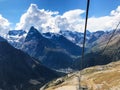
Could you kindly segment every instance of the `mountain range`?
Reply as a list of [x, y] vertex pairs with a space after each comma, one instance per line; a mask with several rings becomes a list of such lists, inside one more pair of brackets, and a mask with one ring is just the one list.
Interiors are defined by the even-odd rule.
[[[72, 67], [72, 64], [76, 57], [80, 55], [78, 54], [81, 54], [82, 48], [78, 46], [64, 37], [63, 35], [57, 34], [47, 33], [43, 33], [43, 34], [38, 31], [38, 30], [33, 27], [31, 27], [31, 28], [24, 39], [23, 43], [22, 41], [21, 43], [23, 44], [20, 44], [18, 41], [17, 45], [18, 43], [17, 47], [14, 45], [13, 46], [29, 54], [31, 56], [41, 61], [43, 65], [44, 65], [49, 68], [57, 70], [62, 69], [67, 69]], [[9, 40], [7, 41], [13, 41], [9, 39]], [[21, 45], [21, 47], [19, 48], [18, 47], [19, 46]], [[11, 37], [11, 35], [8, 36]], [[12, 43], [10, 42], [11, 44], [12, 46]]]
[[[82, 45], [83, 41], [83, 36], [84, 34], [79, 32], [64, 30], [62, 30], [58, 33], [49, 33], [51, 32], [43, 33], [39, 32], [38, 30], [33, 27], [31, 27], [27, 34], [26, 32], [20, 30], [21, 34], [24, 38], [24, 40], [22, 37], [22, 42], [20, 42], [21, 38], [15, 40], [18, 40], [18, 42], [9, 38], [8, 41], [15, 47], [27, 53], [31, 56], [39, 60], [46, 66], [49, 68], [57, 70], [68, 69], [68, 68], [73, 69], [79, 69], [81, 60]], [[112, 61], [112, 59], [117, 60], [120, 58], [119, 55], [119, 52], [117, 49], [119, 50], [119, 36], [120, 30], [117, 30], [116, 33], [109, 44], [110, 46], [112, 42], [112, 46], [110, 47], [111, 46], [106, 47], [109, 48], [114, 49], [111, 51], [113, 51], [118, 54], [118, 55], [114, 56], [111, 56], [110, 53], [111, 52], [110, 49], [109, 49], [103, 53], [102, 52], [109, 39], [112, 34], [113, 31], [103, 31], [89, 32], [87, 29], [86, 45], [85, 52], [86, 50], [85, 59], [86, 60], [82, 61], [84, 63], [83, 68], [90, 66], [102, 64], [106, 64]], [[12, 34], [14, 37], [14, 38], [19, 35], [19, 33], [14, 35]], [[11, 41], [16, 43], [16, 46], [11, 43]], [[8, 37], [11, 37], [11, 34], [8, 33]], [[14, 30], [10, 32], [15, 32]], [[116, 51], [114, 50], [115, 49], [116, 49]], [[62, 57], [63, 56], [65, 57]], [[101, 59], [103, 60], [100, 60]]]
[[102, 65], [107, 64], [111, 62], [120, 60], [120, 29], [117, 30], [114, 34], [108, 45], [107, 44], [114, 31], [115, 30], [103, 32], [105, 31], [103, 31], [91, 32], [87, 31], [86, 44], [85, 52], [85, 56], [84, 60], [82, 60], [81, 55], [82, 51], [83, 33], [70, 31], [66, 30], [62, 30], [58, 33], [49, 33], [51, 32], [43, 33], [39, 32], [36, 28], [32, 27], [31, 27], [29, 31], [27, 32], [23, 30], [10, 30], [4, 40], [1, 36], [0, 39], [0, 71], [1, 69], [0, 76], [0, 89], [3, 90], [37, 90], [46, 83], [65, 74], [64, 74], [60, 72], [68, 73], [72, 72], [77, 70], [77, 71], [91, 66]]
[[[93, 45], [90, 50], [88, 50], [85, 56], [85, 58], [82, 62], [82, 68], [90, 67], [91, 66], [100, 65], [104, 65], [114, 61], [116, 61], [120, 59], [120, 29], [118, 29], [118, 31], [117, 29], [113, 35], [114, 30], [112, 31], [107, 32], [101, 35], [101, 37], [100, 37], [92, 43], [91, 42], [91, 46], [93, 43]], [[78, 58], [78, 60], [76, 60], [76, 62], [75, 66], [79, 66], [76, 68], [81, 68], [80, 66], [81, 60], [81, 58]], [[111, 41], [110, 39], [111, 37]], [[109, 44], [108, 42], [109, 40]]]

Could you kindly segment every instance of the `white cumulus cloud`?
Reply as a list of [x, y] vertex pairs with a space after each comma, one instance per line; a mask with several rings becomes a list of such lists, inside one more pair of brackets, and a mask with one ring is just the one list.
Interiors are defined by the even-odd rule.
[[[74, 9], [76, 10], [71, 10], [66, 12], [62, 15], [61, 16], [62, 19], [64, 19], [63, 22], [62, 20], [60, 24], [63, 23], [62, 26], [62, 27], [66, 27], [62, 29], [61, 26], [59, 28], [63, 30], [69, 30], [82, 32], [83, 31], [84, 21], [84, 19], [80, 16], [85, 13], [85, 11], [80, 9]], [[58, 24], [59, 24], [59, 23], [58, 22]]]
[[59, 13], [57, 12], [47, 11], [49, 10], [46, 11], [43, 9], [40, 10], [37, 6], [36, 4], [31, 4], [26, 13], [25, 13], [21, 16], [20, 21], [18, 24], [17, 22], [16, 29], [20, 29], [29, 30], [31, 26], [33, 26], [40, 30], [42, 29], [44, 32], [50, 30], [48, 31], [53, 31], [53, 32], [59, 29], [55, 26], [55, 21], [53, 16], [57, 15]]
[[[85, 14], [85, 10], [78, 9], [67, 11], [64, 13], [62, 14], [64, 15], [59, 15], [59, 12], [57, 11], [48, 11], [50, 10], [39, 9], [37, 5], [35, 4], [31, 4], [27, 11], [21, 16], [20, 21], [20, 22], [16, 24], [16, 29], [20, 29], [29, 30], [31, 26], [33, 26], [37, 28], [38, 30], [42, 30], [44, 32], [59, 32], [59, 30], [68, 30], [82, 32], [84, 31], [84, 28], [85, 18], [82, 17], [82, 14]], [[100, 30], [109, 30], [114, 29], [116, 25], [119, 21], [120, 17], [120, 6], [117, 6], [119, 7], [115, 10], [112, 10], [109, 15], [105, 16], [97, 17], [89, 17], [88, 20], [88, 25], [87, 29], [91, 31], [92, 32]]]
[[[42, 30], [44, 32], [59, 32], [59, 30], [78, 30], [80, 31], [82, 27], [82, 25], [80, 26], [79, 24], [84, 21], [82, 20], [81, 15], [82, 14], [86, 11], [79, 9], [73, 10], [66, 12], [62, 15], [59, 15], [59, 12], [55, 11], [55, 12], [47, 10], [41, 9], [40, 10], [36, 4], [31, 4], [26, 13], [23, 14], [20, 19], [20, 22], [16, 24], [16, 29], [20, 29], [29, 30], [31, 26], [33, 26], [40, 30]], [[77, 23], [76, 21], [77, 19]]]
[[2, 16], [0, 13], [0, 36], [5, 37], [4, 35], [10, 30], [10, 24], [8, 20], [3, 17]]
[[116, 10], [112, 10], [108, 16], [96, 17], [90, 17], [88, 20], [88, 30], [92, 31], [105, 30], [106, 31], [107, 30], [111, 30], [116, 28], [116, 26], [120, 21], [120, 6], [118, 6]]

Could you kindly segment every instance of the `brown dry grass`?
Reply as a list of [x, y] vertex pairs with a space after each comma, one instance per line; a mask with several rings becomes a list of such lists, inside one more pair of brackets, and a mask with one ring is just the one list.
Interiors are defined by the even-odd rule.
[[[88, 89], [89, 90], [120, 90], [120, 61], [116, 62], [114, 62], [110, 64], [102, 66], [97, 66], [89, 68], [87, 68], [81, 71], [82, 76], [81, 81], [81, 83], [80, 81], [82, 87], [87, 87]], [[64, 82], [57, 85], [54, 85], [52, 82], [52, 87], [49, 83], [49, 87], [46, 89], [44, 90], [55, 90], [60, 87], [69, 86], [67, 87], [72, 86], [78, 86], [78, 81], [74, 79], [77, 77], [75, 77], [76, 75], [79, 76], [79, 72], [73, 74], [69, 77], [70, 76], [66, 77], [63, 77], [64, 81]], [[55, 82], [54, 80], [53, 82]]]

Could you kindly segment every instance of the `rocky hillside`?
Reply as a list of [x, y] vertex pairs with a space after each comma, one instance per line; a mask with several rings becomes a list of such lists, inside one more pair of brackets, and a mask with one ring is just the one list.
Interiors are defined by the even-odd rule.
[[79, 72], [69, 74], [66, 76], [50, 82], [41, 88], [40, 90], [120, 90], [120, 61], [116, 61], [118, 62], [113, 62], [107, 65], [99, 66], [98, 66], [87, 68]]
[[[43, 85], [49, 81], [51, 81], [53, 79], [58, 77], [58, 73], [56, 73], [56, 72], [49, 69], [42, 65], [39, 61], [35, 59], [30, 57], [30, 56], [23, 52], [17, 49], [16, 49], [9, 44], [6, 40], [1, 37], [0, 38], [0, 90], [37, 90]], [[49, 74], [49, 78], [48, 76]]]
[[[111, 51], [117, 49], [120, 47], [119, 43], [120, 44], [120, 29], [118, 29], [117, 31], [115, 31], [115, 33], [113, 34], [114, 30], [109, 32], [104, 33], [101, 37], [99, 37], [95, 42], [93, 42], [94, 47], [92, 47], [92, 51], [97, 51], [97, 50], [101, 50], [104, 49], [105, 46], [106, 46], [106, 44], [107, 44], [110, 38], [112, 39], [110, 41], [107, 48], [106, 48], [107, 50], [106, 50], [106, 53], [108, 53], [108, 50], [110, 51], [111, 50]], [[111, 37], [112, 37], [112, 38]]]
[[[98, 65], [104, 65], [110, 63], [110, 62], [120, 60], [120, 29], [116, 31], [110, 41], [109, 40], [112, 35], [113, 33], [113, 31], [108, 32], [104, 34], [98, 39], [92, 43], [90, 44], [92, 45], [90, 51], [88, 50], [86, 54], [85, 53], [85, 58], [82, 62], [82, 68], [81, 67], [80, 65], [81, 61], [81, 57], [76, 60], [74, 68], [75, 67], [82, 69], [88, 67]], [[96, 35], [97, 37], [97, 34], [93, 34]], [[106, 46], [107, 44], [107, 48]], [[108, 42], [109, 41], [109, 44]]]

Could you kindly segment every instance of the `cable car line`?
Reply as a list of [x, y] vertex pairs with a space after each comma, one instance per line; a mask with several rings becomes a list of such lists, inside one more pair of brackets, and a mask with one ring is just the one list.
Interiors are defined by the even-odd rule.
[[102, 52], [102, 55], [104, 53], [108, 46], [108, 45], [113, 37], [118, 28], [120, 24], [120, 22], [119, 22], [116, 27], [115, 30], [113, 30], [112, 34], [109, 39], [105, 47]]

